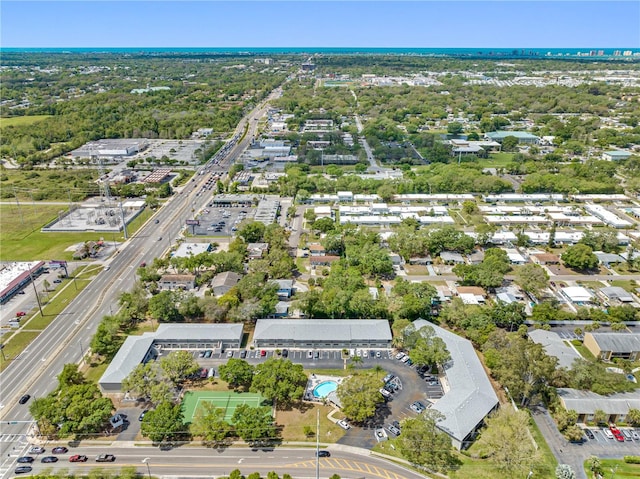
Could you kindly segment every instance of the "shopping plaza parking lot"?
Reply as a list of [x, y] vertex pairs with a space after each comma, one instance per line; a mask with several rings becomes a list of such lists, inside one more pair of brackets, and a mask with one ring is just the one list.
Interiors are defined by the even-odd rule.
[[214, 236], [232, 236], [243, 220], [252, 220], [256, 208], [243, 206], [231, 207], [215, 207], [211, 204], [200, 212], [196, 219], [199, 220], [200, 224], [189, 228], [195, 235]]

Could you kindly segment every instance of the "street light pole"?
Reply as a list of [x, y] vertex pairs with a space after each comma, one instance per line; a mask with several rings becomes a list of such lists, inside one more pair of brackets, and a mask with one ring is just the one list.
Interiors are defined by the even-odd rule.
[[35, 281], [33, 277], [31, 265], [28, 265], [28, 270], [30, 278], [35, 294], [39, 309], [41, 316], [44, 316], [40, 299], [38, 295], [37, 289], [35, 283]]
[[146, 464], [147, 468], [148, 474], [149, 479], [151, 479], [150, 467], [149, 462], [150, 462], [150, 458], [147, 457], [142, 460], [142, 463]]

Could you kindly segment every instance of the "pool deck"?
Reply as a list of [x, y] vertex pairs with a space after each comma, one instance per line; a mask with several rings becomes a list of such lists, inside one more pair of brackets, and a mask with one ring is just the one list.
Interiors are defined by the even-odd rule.
[[335, 391], [331, 392], [324, 398], [315, 397], [313, 393], [314, 389], [320, 384], [326, 381], [332, 381], [339, 384], [343, 381], [344, 377], [327, 376], [323, 375], [311, 374], [307, 383], [304, 395], [304, 400], [317, 403], [323, 403], [328, 401], [340, 407], [340, 402]]

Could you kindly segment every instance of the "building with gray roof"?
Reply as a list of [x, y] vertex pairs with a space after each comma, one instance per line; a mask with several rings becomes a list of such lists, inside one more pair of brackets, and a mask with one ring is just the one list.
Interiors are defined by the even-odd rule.
[[498, 398], [476, 353], [471, 342], [455, 334], [420, 318], [412, 323], [417, 330], [425, 327], [432, 327], [437, 337], [444, 341], [451, 358], [442, 368], [450, 388], [444, 395], [433, 404], [432, 408], [444, 415], [445, 419], [438, 423], [437, 427], [450, 436], [453, 444], [459, 450], [468, 447], [473, 441], [479, 428], [483, 425], [485, 417], [498, 408], [499, 404]]
[[574, 360], [581, 358], [580, 354], [574, 349], [563, 341], [557, 333], [540, 329], [536, 329], [528, 333], [529, 338], [534, 342], [542, 345], [547, 355], [554, 357], [558, 359], [558, 366], [568, 369], [572, 367]]
[[596, 358], [607, 361], [617, 358], [626, 359], [633, 361], [640, 359], [640, 333], [599, 333], [587, 332], [584, 337], [584, 345]]
[[623, 303], [634, 302], [633, 295], [621, 287], [617, 286], [613, 286], [611, 287], [606, 287], [599, 289], [599, 293], [607, 300], [615, 300], [619, 301]]
[[122, 381], [134, 370], [137, 365], [156, 359], [162, 350], [187, 350], [240, 348], [243, 335], [243, 324], [161, 324], [155, 332], [148, 332], [138, 336], [129, 336], [125, 341], [99, 380], [99, 385], [104, 392], [120, 392]]
[[530, 133], [521, 131], [496, 131], [485, 133], [485, 139], [488, 140], [500, 143], [501, 144], [506, 137], [511, 136], [516, 138], [520, 144], [537, 144], [541, 141], [539, 137]]
[[630, 409], [640, 409], [640, 395], [637, 391], [622, 393], [618, 393], [607, 396], [603, 396], [590, 391], [585, 391], [569, 388], [558, 388], [557, 392], [561, 403], [566, 410], [575, 410], [578, 414], [578, 422], [590, 422], [594, 420], [594, 414], [596, 410], [604, 411], [608, 417], [605, 422], [610, 423], [625, 422], [628, 413]]
[[254, 347], [281, 348], [319, 348], [328, 349], [363, 348], [390, 348], [392, 336], [388, 320], [371, 320], [317, 319], [259, 319], [256, 323], [253, 339]]

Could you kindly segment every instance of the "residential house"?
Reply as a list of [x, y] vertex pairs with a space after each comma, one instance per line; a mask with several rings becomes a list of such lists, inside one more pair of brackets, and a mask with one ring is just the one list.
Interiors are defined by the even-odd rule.
[[189, 274], [166, 274], [161, 276], [158, 286], [160, 290], [190, 290], [195, 288], [195, 275]]
[[324, 256], [326, 255], [326, 251], [324, 247], [322, 245], [318, 244], [310, 244], [309, 246], [309, 250], [310, 254], [312, 257], [319, 256]]
[[242, 275], [231, 271], [221, 273], [217, 274], [211, 281], [211, 287], [215, 296], [221, 296], [225, 294], [232, 288], [242, 279]]
[[534, 253], [530, 255], [533, 262], [539, 265], [556, 265], [560, 263], [560, 259], [558, 255], [553, 254], [549, 253]]
[[248, 260], [257, 259], [261, 259], [268, 251], [269, 243], [247, 243]]
[[460, 253], [447, 251], [440, 252], [440, 259], [446, 264], [464, 264], [465, 262], [464, 258]]
[[340, 260], [340, 256], [328, 255], [322, 256], [310, 256], [310, 263], [312, 267], [321, 266], [330, 266], [334, 262]]
[[270, 281], [278, 286], [277, 294], [279, 298], [290, 298], [293, 294], [293, 280], [285, 279], [278, 279]]
[[604, 300], [613, 303], [617, 302], [622, 303], [632, 303], [634, 300], [633, 295], [622, 288], [617, 286], [609, 287], [602, 288], [597, 292]]

